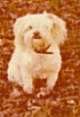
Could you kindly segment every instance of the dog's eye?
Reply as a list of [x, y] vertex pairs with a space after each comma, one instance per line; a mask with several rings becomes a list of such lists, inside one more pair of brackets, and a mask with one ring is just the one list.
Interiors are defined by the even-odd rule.
[[29, 31], [33, 28], [30, 24], [24, 31], [25, 34], [27, 31]]
[[32, 29], [32, 26], [29, 26], [28, 28], [29, 30]]
[[32, 29], [32, 26], [29, 26], [28, 29]]
[[25, 32], [31, 30], [32, 28], [32, 26], [30, 24], [25, 31]]

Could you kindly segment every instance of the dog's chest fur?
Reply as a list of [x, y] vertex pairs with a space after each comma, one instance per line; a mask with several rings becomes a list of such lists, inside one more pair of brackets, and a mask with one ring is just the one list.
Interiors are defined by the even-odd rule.
[[27, 53], [27, 57], [26, 55], [23, 56], [22, 61], [22, 65], [24, 65], [24, 66], [28, 72], [28, 73], [32, 74], [32, 77], [38, 77], [39, 78], [44, 77], [48, 77], [49, 73], [50, 75], [52, 71], [53, 73], [53, 65], [55, 62], [56, 61], [51, 59], [55, 59], [55, 56], [54, 58], [55, 54], [52, 55], [40, 54], [31, 55]]

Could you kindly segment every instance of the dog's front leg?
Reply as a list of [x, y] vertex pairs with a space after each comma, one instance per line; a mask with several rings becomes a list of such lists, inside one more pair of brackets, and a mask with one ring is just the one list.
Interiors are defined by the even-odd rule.
[[20, 72], [20, 68], [18, 64], [17, 64], [13, 58], [12, 58], [9, 64], [8, 71], [7, 70], [8, 74], [8, 79], [9, 81], [19, 83], [17, 84], [22, 85], [21, 76]]
[[29, 92], [27, 93], [32, 93], [33, 86], [32, 82], [32, 78], [30, 74], [28, 72], [25, 67], [22, 67], [21, 71], [22, 81], [24, 91]]
[[58, 73], [54, 72], [54, 74], [53, 72], [47, 80], [47, 88], [48, 90], [52, 90], [55, 85], [58, 78]]

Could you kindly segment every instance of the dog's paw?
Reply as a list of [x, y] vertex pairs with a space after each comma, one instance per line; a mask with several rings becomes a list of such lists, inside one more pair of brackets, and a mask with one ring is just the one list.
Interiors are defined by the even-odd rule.
[[54, 85], [55, 87], [56, 82], [57, 81], [53, 80], [53, 77], [52, 79], [48, 79], [47, 84], [47, 90], [51, 91], [52, 90], [53, 90]]
[[47, 92], [49, 92], [53, 90], [53, 85], [49, 86], [51, 85], [47, 85]]
[[33, 89], [33, 87], [31, 86], [23, 86], [23, 90], [26, 92], [31, 94]]

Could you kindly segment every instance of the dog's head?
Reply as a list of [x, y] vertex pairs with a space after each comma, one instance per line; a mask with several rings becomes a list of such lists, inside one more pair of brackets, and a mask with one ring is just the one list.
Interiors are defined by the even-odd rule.
[[31, 49], [36, 52], [43, 53], [47, 52], [48, 49], [55, 44], [59, 45], [59, 44], [64, 42], [66, 34], [66, 29], [65, 22], [63, 20], [56, 16], [52, 14], [48, 13], [42, 13], [40, 14], [28, 14], [25, 16], [17, 19], [16, 23], [14, 25], [15, 41], [16, 48], [17, 47], [24, 48], [28, 50]]

